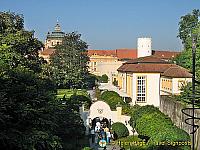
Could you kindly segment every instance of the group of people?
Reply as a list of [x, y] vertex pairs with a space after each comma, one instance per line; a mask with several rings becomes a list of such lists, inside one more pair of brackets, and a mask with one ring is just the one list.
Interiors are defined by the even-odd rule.
[[104, 140], [107, 142], [105, 143], [110, 143], [112, 138], [112, 140], [115, 140], [117, 138], [116, 135], [116, 133], [108, 128], [108, 125], [106, 123], [102, 123], [102, 125], [100, 122], [96, 122], [96, 124], [95, 128], [91, 130], [92, 138], [92, 143], [96, 142], [94, 143], [98, 144], [100, 140]]

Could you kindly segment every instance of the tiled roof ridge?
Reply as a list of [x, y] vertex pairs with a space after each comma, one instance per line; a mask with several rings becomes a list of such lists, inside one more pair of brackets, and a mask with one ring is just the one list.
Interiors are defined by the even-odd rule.
[[[164, 77], [165, 76], [174, 77], [191, 77], [192, 75], [189, 71], [189, 70], [180, 66], [175, 64], [175, 66], [170, 67], [163, 72]], [[179, 70], [175, 70], [175, 73], [174, 70], [175, 69], [177, 69]], [[172, 73], [173, 71], [174, 73]]]
[[166, 61], [163, 59], [153, 55], [151, 55], [149, 56], [141, 57], [133, 59], [129, 61], [125, 62], [125, 64], [142, 64], [149, 63], [153, 63], [156, 64], [154, 63], [165, 64], [170, 64], [170, 62]]

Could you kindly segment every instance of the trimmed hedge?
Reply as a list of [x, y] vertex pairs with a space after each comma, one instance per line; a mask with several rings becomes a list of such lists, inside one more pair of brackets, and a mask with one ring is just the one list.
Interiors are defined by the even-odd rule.
[[112, 110], [116, 109], [116, 106], [119, 102], [121, 105], [125, 105], [125, 104], [121, 96], [117, 93], [113, 91], [106, 91], [102, 93], [100, 97], [100, 99], [104, 101], [109, 105]]
[[96, 77], [98, 81], [98, 82], [103, 83], [108, 83], [108, 76], [105, 74], [101, 75], [103, 76], [96, 76]]
[[[186, 142], [190, 141], [190, 137], [188, 133], [174, 125], [170, 118], [161, 112], [160, 113], [159, 109], [153, 106], [148, 105], [142, 107], [135, 111], [133, 115], [131, 117], [131, 124], [133, 128], [135, 128], [138, 134], [148, 138], [148, 144], [150, 149], [162, 149], [173, 150], [175, 149], [180, 150], [185, 149], [183, 150], [190, 149], [190, 147], [188, 146], [176, 146], [168, 145], [168, 142]], [[161, 142], [165, 142], [165, 145], [161, 145], [155, 146], [157, 145], [155, 144]]]
[[129, 135], [129, 132], [127, 128], [124, 124], [120, 122], [115, 122], [117, 123], [113, 123], [111, 127], [114, 132], [115, 130], [115, 134], [116, 133], [118, 138], [120, 138], [125, 137]]

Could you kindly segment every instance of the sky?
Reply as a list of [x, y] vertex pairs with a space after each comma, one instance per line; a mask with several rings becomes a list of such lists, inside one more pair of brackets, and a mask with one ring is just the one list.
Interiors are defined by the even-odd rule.
[[0, 0], [0, 11], [10, 11], [19, 14], [23, 14], [25, 22], [25, 27], [26, 29], [35, 31], [35, 36], [40, 40], [44, 42], [48, 31], [53, 31], [55, 25], [58, 19], [64, 33], [76, 31], [82, 35], [82, 39], [89, 45], [89, 49], [107, 49], [130, 48], [137, 48], [137, 38], [142, 37], [152, 37], [152, 49], [157, 50], [166, 50], [179, 51], [183, 48], [181, 42], [177, 37], [179, 25], [180, 17], [189, 13], [194, 9], [200, 9], [200, 0]]

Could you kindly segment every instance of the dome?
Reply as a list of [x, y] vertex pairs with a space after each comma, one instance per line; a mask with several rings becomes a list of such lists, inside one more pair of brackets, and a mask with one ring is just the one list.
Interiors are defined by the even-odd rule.
[[48, 31], [47, 38], [56, 39], [60, 39], [64, 38], [65, 34], [65, 33], [61, 31], [61, 28], [58, 22], [56, 23], [58, 24], [56, 24], [53, 32], [51, 33], [50, 34]]

